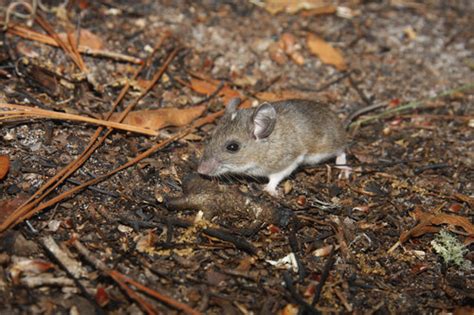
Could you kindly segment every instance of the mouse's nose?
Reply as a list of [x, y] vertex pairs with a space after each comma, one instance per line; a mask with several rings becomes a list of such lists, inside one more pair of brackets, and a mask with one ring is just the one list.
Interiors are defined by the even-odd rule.
[[216, 170], [217, 166], [217, 161], [214, 159], [209, 159], [205, 160], [202, 160], [199, 165], [197, 170], [199, 174], [212, 176]]

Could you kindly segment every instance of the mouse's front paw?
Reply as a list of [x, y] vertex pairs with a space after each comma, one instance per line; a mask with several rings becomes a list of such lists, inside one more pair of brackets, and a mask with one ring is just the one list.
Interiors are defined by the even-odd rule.
[[338, 177], [340, 179], [349, 179], [350, 175], [352, 172], [352, 168], [345, 163], [347, 163], [346, 154], [344, 153], [340, 153], [336, 158], [336, 168], [340, 169], [342, 171], [341, 172]]
[[270, 195], [274, 197], [278, 197], [279, 195], [279, 193], [277, 189], [275, 188], [277, 187], [271, 186], [267, 184], [264, 189], [264, 191], [265, 191], [270, 194]]
[[340, 179], [349, 179], [351, 174], [352, 174], [353, 169], [351, 167], [347, 166], [335, 166], [341, 170], [341, 171], [338, 177]]

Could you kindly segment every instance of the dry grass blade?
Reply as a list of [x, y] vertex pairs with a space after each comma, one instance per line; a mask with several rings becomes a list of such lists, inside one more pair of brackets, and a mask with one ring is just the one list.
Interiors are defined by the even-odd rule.
[[43, 18], [38, 14], [35, 16], [35, 21], [54, 39], [58, 45], [60, 47], [66, 52], [81, 71], [85, 73], [87, 69], [84, 63], [80, 54], [76, 53], [74, 49], [69, 45], [64, 42], [54, 30], [52, 26]]
[[24, 119], [25, 118], [39, 118], [63, 120], [84, 122], [96, 125], [142, 134], [153, 136], [157, 136], [158, 132], [154, 130], [144, 128], [129, 124], [125, 124], [111, 121], [97, 119], [88, 117], [65, 113], [40, 109], [28, 106], [0, 103], [0, 109], [14, 109], [9, 111], [0, 111], [0, 121], [5, 120], [10, 120], [18, 118]]
[[[47, 45], [57, 47], [61, 47], [51, 36], [45, 34], [39, 33], [29, 28], [23, 26], [17, 25], [9, 25], [7, 33], [21, 37], [30, 40], [42, 43]], [[108, 51], [101, 49], [94, 49], [94, 48], [79, 44], [77, 50], [81, 53], [93, 56], [104, 57], [112, 59], [119, 61], [129, 62], [135, 64], [141, 64], [144, 62], [140, 59], [132, 56], [126, 55], [119, 53]]]

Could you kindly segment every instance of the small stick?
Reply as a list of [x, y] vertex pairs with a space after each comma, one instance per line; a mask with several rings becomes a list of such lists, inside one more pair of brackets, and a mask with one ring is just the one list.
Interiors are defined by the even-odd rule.
[[[101, 189], [97, 187], [91, 186], [87, 188], [90, 190], [115, 198], [119, 198], [120, 196], [119, 194], [102, 189]], [[76, 185], [80, 185], [81, 183], [80, 181], [69, 178], [66, 181], [72, 184]]]
[[207, 102], [213, 98], [218, 95], [218, 94], [222, 89], [225, 86], [224, 81], [221, 81], [214, 91], [208, 96], [197, 102], [192, 105], [194, 106], [199, 105], [203, 103]]
[[306, 314], [320, 315], [320, 312], [316, 310], [313, 306], [307, 303], [300, 295], [296, 290], [293, 285], [293, 281], [288, 271], [285, 271], [283, 275], [283, 280], [284, 278], [285, 285], [293, 299], [304, 309], [305, 313]]
[[335, 261], [334, 257], [335, 251], [335, 246], [332, 246], [332, 248], [327, 260], [324, 266], [324, 268], [319, 282], [315, 289], [315, 291], [311, 304], [313, 306], [315, 306], [319, 301], [324, 285], [328, 278], [333, 265]]
[[305, 278], [306, 274], [306, 269], [302, 262], [300, 258], [300, 248], [296, 234], [296, 232], [298, 229], [298, 223], [299, 223], [296, 219], [292, 219], [291, 225], [290, 226], [288, 239], [290, 247], [294, 255], [298, 269], [299, 279], [302, 280]]
[[235, 247], [244, 251], [252, 255], [256, 255], [257, 251], [255, 247], [244, 238], [238, 236], [227, 232], [220, 229], [207, 228], [203, 230], [203, 233], [209, 236], [218, 238], [219, 239], [232, 243]]
[[436, 164], [431, 164], [425, 165], [415, 169], [414, 172], [414, 174], [419, 174], [426, 170], [433, 170], [445, 168], [451, 167], [452, 166], [446, 163], [438, 163]]
[[321, 92], [324, 90], [337, 83], [349, 76], [351, 75], [352, 71], [347, 71], [337, 78], [327, 83], [321, 87], [315, 90], [315, 92]]
[[398, 117], [405, 118], [425, 118], [437, 120], [454, 120], [469, 121], [474, 119], [474, 115], [468, 115], [464, 116], [458, 115], [445, 115], [425, 114], [404, 114], [406, 115], [401, 115]]
[[346, 308], [347, 312], [351, 313], [353, 309], [352, 305], [348, 302], [346, 296], [341, 291], [336, 288], [334, 288], [334, 291], [336, 295], [341, 301], [345, 308]]
[[57, 243], [52, 236], [45, 236], [40, 239], [40, 243], [47, 254], [55, 260], [71, 279], [72, 281], [79, 289], [83, 294], [90, 302], [94, 307], [97, 315], [105, 314], [92, 296], [90, 292], [84, 287], [83, 283], [80, 279], [86, 277], [88, 273], [79, 261], [74, 259], [69, 256], [67, 249], [63, 250]]
[[360, 88], [357, 82], [353, 79], [351, 75], [348, 76], [350, 84], [358, 94], [362, 100], [366, 103], [366, 105], [370, 106], [372, 102], [372, 100], [365, 95], [365, 94]]
[[92, 254], [77, 238], [75, 234], [71, 240], [71, 244], [91, 263], [98, 269], [104, 272], [117, 282], [127, 293], [132, 298], [136, 301], [150, 314], [156, 314], [155, 310], [132, 290], [127, 284], [127, 283], [132, 285], [141, 291], [187, 314], [196, 315], [201, 314], [187, 305], [177, 301], [170, 297], [162, 294], [145, 286], [138, 282], [126, 276], [115, 270], [110, 269], [100, 260], [94, 256]]

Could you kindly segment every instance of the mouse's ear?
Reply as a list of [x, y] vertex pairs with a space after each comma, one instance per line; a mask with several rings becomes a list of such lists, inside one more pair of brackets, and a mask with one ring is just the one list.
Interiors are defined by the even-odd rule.
[[268, 137], [273, 131], [275, 125], [276, 119], [276, 112], [274, 107], [269, 103], [265, 102], [260, 105], [255, 111], [252, 117], [253, 123], [253, 134], [256, 139], [262, 139]]
[[225, 110], [225, 114], [230, 114], [234, 113], [237, 109], [238, 105], [241, 103], [241, 99], [237, 97], [236, 98], [232, 98], [228, 103]]

